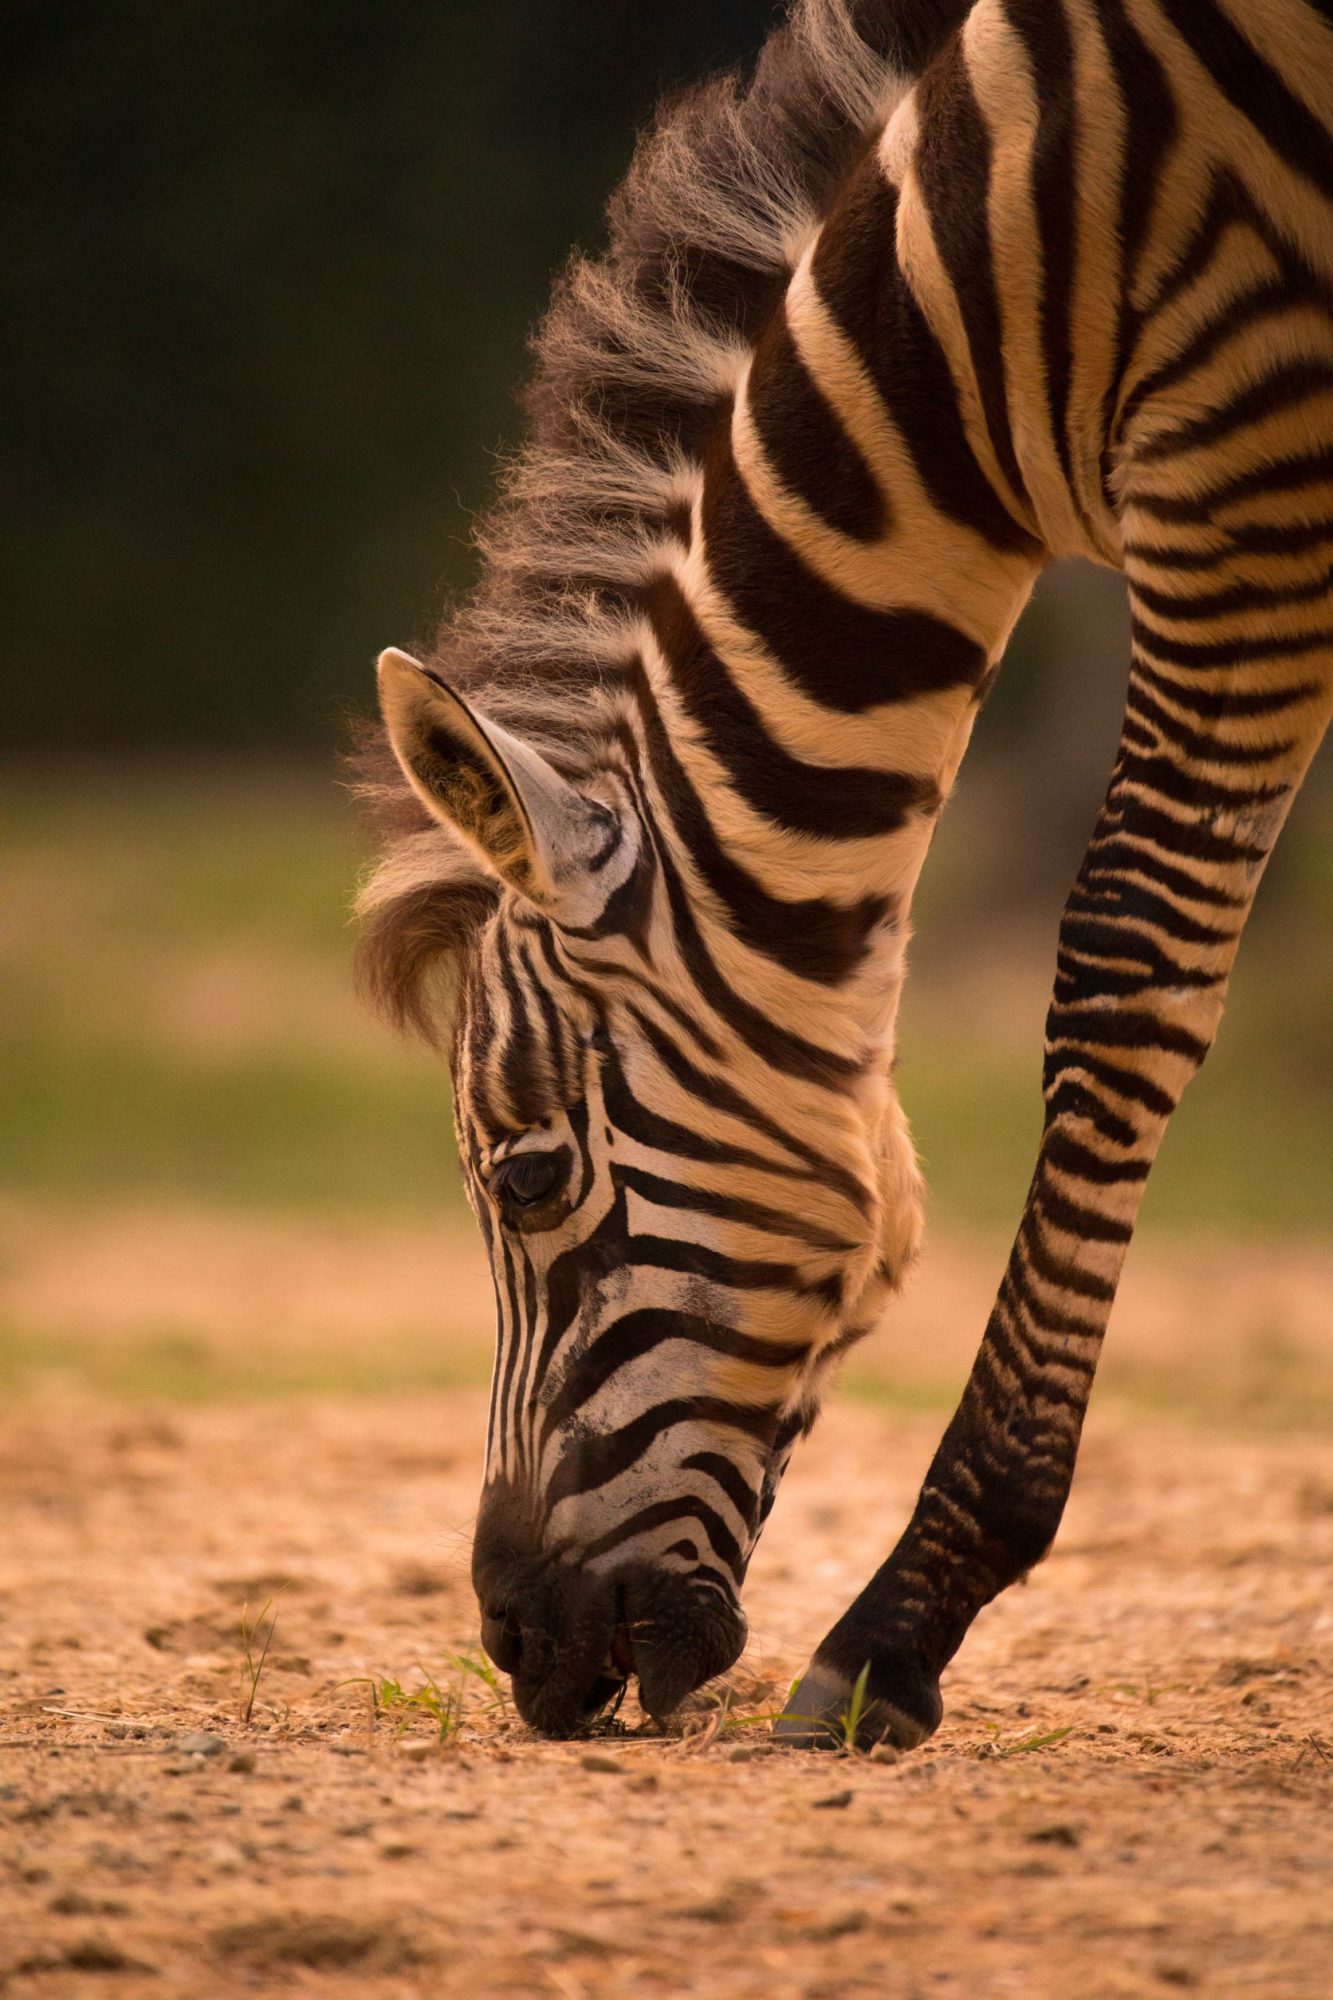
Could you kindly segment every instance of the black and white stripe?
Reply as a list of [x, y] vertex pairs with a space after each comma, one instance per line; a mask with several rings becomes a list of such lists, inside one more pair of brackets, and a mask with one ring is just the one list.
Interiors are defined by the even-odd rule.
[[[781, 1470], [830, 1370], [909, 1266], [921, 1228], [918, 1174], [890, 1075], [912, 891], [977, 712], [1038, 569], [1052, 555], [1082, 554], [1125, 571], [1134, 645], [1120, 757], [1063, 922], [1047, 1040], [1044, 1136], [1014, 1251], [968, 1387], [898, 1548], [818, 1652], [786, 1730], [805, 1737], [871, 1665], [866, 1731], [916, 1741], [939, 1719], [938, 1677], [980, 1606], [1045, 1552], [1066, 1498], [1092, 1375], [1144, 1183], [1168, 1116], [1211, 1042], [1256, 881], [1333, 706], [1333, 30], [1326, 9], [1297, 0], [987, 0], [973, 6], [801, 0], [748, 86], [724, 79], [667, 115], [615, 202], [608, 257], [573, 269], [540, 342], [531, 444], [483, 541], [488, 566], [477, 600], [443, 635], [430, 670], [388, 654], [381, 673], [388, 738], [415, 800], [366, 898], [370, 979], [399, 1014], [449, 1022], [460, 1146], [496, 1276], [499, 1340], [476, 1575], [490, 1632], [538, 1726], [565, 1729], [631, 1670], [658, 1711], [735, 1655], [743, 1574]], [[421, 984], [434, 967], [448, 989], [433, 1015]], [[401, 779], [377, 787], [402, 815]]]

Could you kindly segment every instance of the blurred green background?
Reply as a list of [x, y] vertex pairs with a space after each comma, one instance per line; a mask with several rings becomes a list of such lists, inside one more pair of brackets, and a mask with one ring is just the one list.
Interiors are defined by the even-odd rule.
[[[75, 1338], [76, 1304], [25, 1285], [31, 1244], [51, 1229], [70, 1248], [143, 1211], [337, 1229], [440, 1228], [461, 1213], [443, 1075], [361, 1015], [350, 994], [348, 905], [364, 855], [337, 769], [348, 713], [366, 708], [375, 651], [422, 635], [469, 576], [468, 528], [515, 426], [525, 338], [570, 243], [596, 244], [600, 209], [659, 90], [755, 48], [774, 9], [755, 0], [681, 0], [669, 11], [604, 0], [381, 4], [14, 0], [1, 25], [6, 167], [0, 199], [10, 252], [0, 272], [8, 414], [0, 459], [7, 557], [0, 820], [0, 1160], [6, 1219], [0, 1254], [17, 1296], [0, 1339], [0, 1379], [18, 1379], [45, 1337]], [[1063, 565], [1047, 576], [1015, 641], [923, 882], [899, 1078], [928, 1169], [936, 1228], [996, 1238], [1018, 1215], [1038, 1127], [1041, 1025], [1058, 913], [1112, 757], [1127, 650], [1119, 580]], [[1146, 1201], [1149, 1233], [1326, 1237], [1333, 1200], [1333, 792], [1325, 759], [1296, 811], [1248, 938], [1220, 1047], [1178, 1116]], [[176, 1379], [162, 1353], [143, 1384]]]

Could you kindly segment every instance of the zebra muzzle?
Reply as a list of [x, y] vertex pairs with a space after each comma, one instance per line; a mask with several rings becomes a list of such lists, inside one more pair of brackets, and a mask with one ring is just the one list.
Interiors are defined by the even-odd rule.
[[693, 1587], [688, 1576], [639, 1565], [605, 1576], [565, 1562], [516, 1564], [503, 1579], [492, 1563], [481, 1566], [482, 1641], [493, 1662], [510, 1675], [519, 1715], [540, 1733], [561, 1738], [576, 1734], [637, 1675], [642, 1706], [654, 1719], [665, 1719], [690, 1692], [732, 1664], [745, 1642], [745, 1622], [738, 1606], [715, 1590]]

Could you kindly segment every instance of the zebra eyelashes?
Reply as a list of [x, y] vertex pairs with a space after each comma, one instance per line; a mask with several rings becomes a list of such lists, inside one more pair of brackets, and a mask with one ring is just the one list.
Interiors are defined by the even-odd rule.
[[528, 1231], [553, 1227], [568, 1210], [560, 1198], [568, 1187], [572, 1158], [571, 1148], [563, 1145], [551, 1150], [513, 1153], [492, 1168], [485, 1183], [507, 1226]]

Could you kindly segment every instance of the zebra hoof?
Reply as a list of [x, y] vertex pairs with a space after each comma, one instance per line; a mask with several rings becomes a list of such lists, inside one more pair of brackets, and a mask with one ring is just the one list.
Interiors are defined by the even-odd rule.
[[901, 1750], [914, 1748], [927, 1739], [937, 1727], [943, 1711], [937, 1691], [934, 1696], [933, 1714], [923, 1719], [881, 1697], [863, 1698], [858, 1710], [854, 1685], [835, 1671], [813, 1666], [795, 1687], [784, 1710], [772, 1726], [775, 1738], [791, 1747], [839, 1751], [868, 1751], [883, 1744]]

